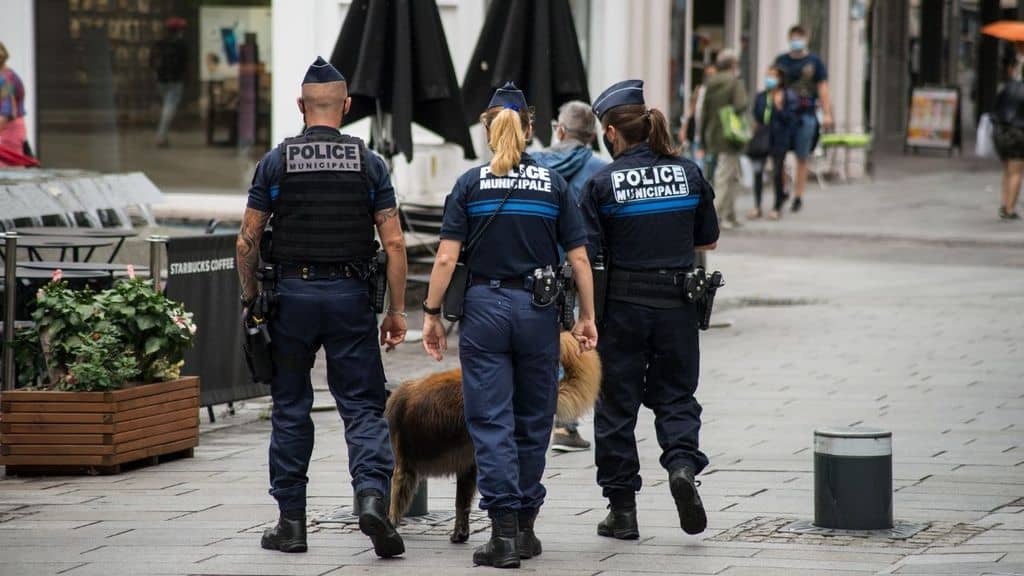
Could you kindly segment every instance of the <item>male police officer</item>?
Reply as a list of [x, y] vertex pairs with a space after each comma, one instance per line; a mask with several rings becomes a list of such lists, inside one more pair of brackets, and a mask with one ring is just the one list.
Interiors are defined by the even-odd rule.
[[696, 304], [685, 301], [681, 282], [694, 263], [694, 249], [713, 249], [719, 233], [713, 202], [714, 193], [692, 161], [680, 158], [672, 147], [665, 115], [644, 105], [642, 81], [628, 80], [611, 86], [595, 100], [594, 111], [603, 124], [605, 144], [616, 160], [595, 174], [585, 187], [582, 202], [591, 250], [603, 252], [609, 269], [608, 295], [598, 348], [603, 364], [602, 397], [595, 411], [595, 452], [598, 482], [610, 504], [610, 514], [597, 526], [599, 535], [624, 539], [638, 539], [635, 494], [642, 486], [634, 431], [641, 402], [654, 411], [657, 438], [662, 449], [661, 465], [668, 470], [670, 487], [684, 531], [693, 535], [706, 529], [706, 516], [693, 479], [708, 463], [698, 446], [701, 407], [693, 396], [697, 386], [699, 360]]
[[[387, 519], [384, 499], [394, 467], [388, 429], [382, 414], [385, 403], [384, 376], [367, 282], [369, 264], [375, 255], [374, 224], [388, 254], [387, 273], [391, 305], [380, 327], [380, 344], [392, 349], [405, 339], [404, 290], [406, 273], [405, 245], [397, 214], [395, 195], [384, 160], [368, 151], [359, 139], [338, 133], [340, 125], [351, 104], [344, 77], [320, 57], [307, 70], [298, 104], [307, 125], [301, 136], [288, 139], [265, 156], [257, 167], [236, 248], [243, 304], [247, 312], [257, 294], [257, 269], [260, 257], [274, 265], [276, 278], [276, 310], [269, 324], [274, 369], [272, 431], [269, 455], [271, 490], [281, 509], [277, 526], [263, 533], [262, 548], [299, 553], [307, 550], [305, 517], [307, 470], [315, 438], [310, 412], [314, 397], [309, 374], [317, 350], [322, 346], [326, 349], [328, 385], [344, 421], [350, 472], [360, 508], [359, 528], [371, 538], [377, 555], [387, 557], [404, 553], [404, 542]], [[268, 253], [259, 254], [262, 233], [272, 215], [273, 236]]]

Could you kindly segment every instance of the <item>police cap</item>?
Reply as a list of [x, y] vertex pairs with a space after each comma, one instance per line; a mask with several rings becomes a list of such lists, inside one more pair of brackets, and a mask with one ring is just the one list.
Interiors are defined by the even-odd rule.
[[643, 80], [625, 80], [616, 83], [609, 87], [600, 94], [595, 101], [592, 108], [598, 119], [602, 118], [604, 114], [613, 108], [625, 105], [644, 105], [643, 88]]
[[490, 108], [496, 107], [509, 108], [518, 111], [525, 111], [528, 107], [527, 103], [522, 91], [517, 88], [513, 82], [509, 81], [502, 87], [497, 89], [493, 95], [487, 107]]
[[311, 64], [307, 70], [304, 78], [302, 84], [311, 84], [332, 82], [345, 81], [344, 76], [332, 65], [321, 57], [318, 56], [316, 60]]

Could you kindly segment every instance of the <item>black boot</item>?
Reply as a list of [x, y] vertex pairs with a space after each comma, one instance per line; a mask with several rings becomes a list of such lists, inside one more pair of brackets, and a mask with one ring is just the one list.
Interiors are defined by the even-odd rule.
[[609, 506], [609, 512], [605, 519], [598, 524], [597, 532], [601, 536], [625, 540], [634, 540], [639, 538], [639, 533], [636, 507], [635, 502], [619, 502], [613, 501]]
[[534, 524], [538, 511], [537, 509], [525, 509], [519, 511], [518, 515], [519, 529], [517, 539], [517, 543], [520, 559], [527, 559], [541, 555], [542, 551], [542, 546], [540, 541], [536, 536], [534, 530]]
[[262, 537], [261, 546], [265, 549], [291, 553], [307, 552], [307, 540], [305, 514], [296, 513], [287, 515], [282, 513], [276, 526], [265, 530]]
[[517, 511], [501, 513], [492, 517], [492, 533], [489, 541], [475, 550], [473, 556], [474, 565], [492, 566], [498, 568], [520, 568], [520, 558], [517, 543], [517, 538], [519, 531]]
[[692, 470], [686, 467], [682, 467], [670, 473], [669, 480], [671, 493], [675, 501], [682, 529], [688, 534], [694, 535], [703, 532], [707, 525], [707, 516], [697, 489]]
[[386, 508], [382, 494], [376, 490], [364, 490], [357, 495], [360, 506], [359, 522], [360, 530], [370, 538], [374, 546], [375, 553], [380, 557], [387, 558], [403, 554], [405, 550], [403, 540], [387, 517]]

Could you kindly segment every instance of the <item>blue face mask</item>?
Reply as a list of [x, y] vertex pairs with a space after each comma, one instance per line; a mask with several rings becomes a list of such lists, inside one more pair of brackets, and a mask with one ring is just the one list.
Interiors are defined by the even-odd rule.
[[807, 42], [805, 39], [798, 38], [790, 40], [790, 50], [793, 52], [800, 52], [804, 51], [807, 47]]
[[765, 81], [765, 86], [768, 90], [772, 90], [776, 88], [779, 83], [777, 78], [773, 77], [767, 77]]

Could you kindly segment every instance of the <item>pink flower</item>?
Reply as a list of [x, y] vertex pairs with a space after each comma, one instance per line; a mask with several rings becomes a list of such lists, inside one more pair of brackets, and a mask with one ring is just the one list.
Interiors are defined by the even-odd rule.
[[63, 277], [63, 273], [61, 269], [57, 268], [52, 273], [51, 277], [51, 281], [56, 283], [61, 281]]
[[127, 272], [129, 278], [133, 280], [136, 279], [136, 275], [134, 267], [132, 264], [128, 264], [126, 268]]

